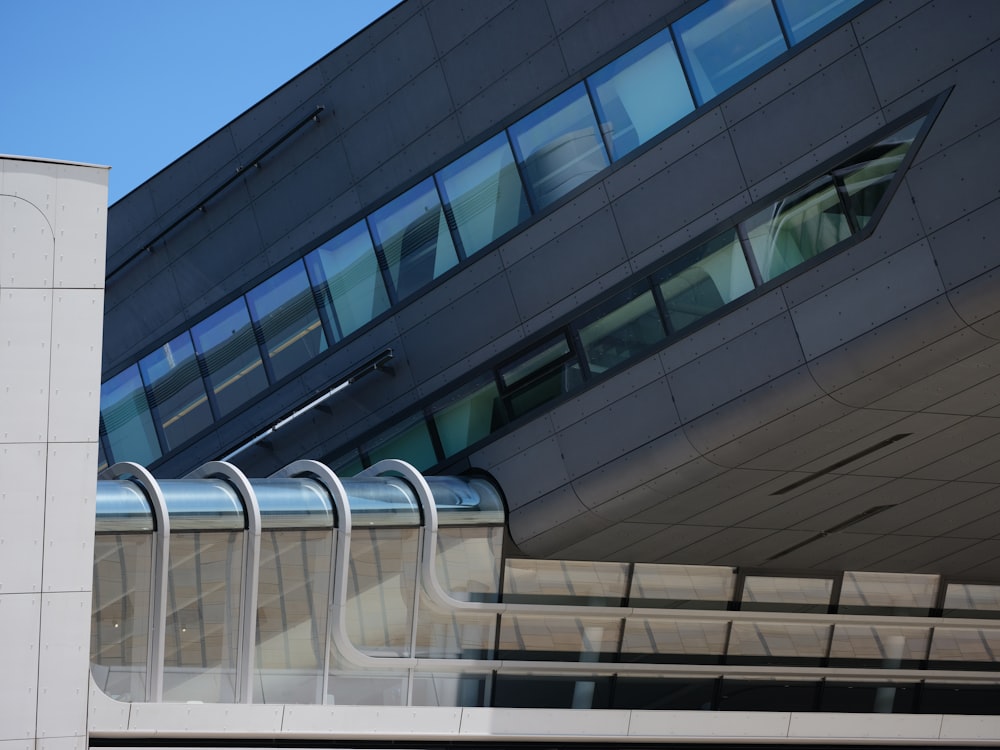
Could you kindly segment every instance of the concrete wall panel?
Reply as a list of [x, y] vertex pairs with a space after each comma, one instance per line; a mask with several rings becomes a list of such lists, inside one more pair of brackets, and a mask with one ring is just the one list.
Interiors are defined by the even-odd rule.
[[[612, 404], [655, 381], [663, 378], [664, 373], [658, 358], [650, 357], [607, 379], [602, 381], [571, 399], [554, 407], [549, 415], [556, 430], [563, 430], [579, 422], [599, 410]], [[667, 392], [666, 399], [658, 409], [669, 411], [671, 421], [677, 422], [676, 410]]]
[[860, 42], [866, 42], [931, 2], [931, 0], [883, 0], [854, 19], [851, 23]]
[[38, 288], [51, 286], [54, 276], [54, 241], [53, 228], [46, 217], [34, 204], [23, 198], [0, 193], [0, 229], [5, 235], [0, 260], [0, 290], [16, 288]]
[[928, 235], [930, 247], [946, 289], [951, 290], [1000, 265], [1000, 257], [996, 254], [995, 232], [1000, 223], [1000, 200], [994, 200], [980, 208]]
[[[548, 438], [515, 455], [509, 459], [493, 465], [490, 471], [503, 488], [509, 509], [512, 513], [534, 500], [568, 485], [569, 480], [560, 446], [555, 438]], [[530, 530], [526, 532], [518, 532], [517, 538], [525, 538], [541, 531]], [[575, 504], [579, 502], [570, 488], [569, 492]], [[544, 507], [549, 507], [557, 504], [555, 500], [550, 500]], [[567, 513], [566, 517], [571, 517], [574, 513]], [[533, 521], [530, 529], [535, 529]]]
[[43, 442], [47, 439], [52, 311], [54, 292], [43, 289], [5, 289], [0, 292], [0, 356], [3, 362], [3, 386], [0, 390], [0, 414], [4, 415], [0, 431], [0, 443]]
[[728, 134], [721, 134], [628, 192], [613, 202], [614, 213], [627, 251], [633, 255], [703, 215], [746, 188], [742, 171]]
[[[324, 89], [328, 83], [318, 65], [305, 70], [259, 102], [243, 116], [230, 123], [227, 128], [237, 149], [241, 151], [248, 150], [253, 154], [263, 151], [281, 138], [304, 117], [318, 106], [325, 106], [323, 117], [328, 120], [332, 119], [334, 102]], [[291, 142], [286, 142], [281, 148], [296, 147], [301, 135], [300, 131]], [[336, 131], [336, 125], [329, 130]]]
[[829, 351], [942, 294], [943, 289], [934, 259], [926, 242], [919, 242], [792, 308], [791, 315], [806, 358], [811, 360]]
[[501, 245], [498, 251], [506, 267], [511, 267], [541, 247], [571, 230], [580, 223], [606, 207], [608, 202], [607, 195], [602, 184], [597, 184], [587, 189], [567, 202], [559, 205], [552, 211], [543, 215]]
[[[82, 560], [91, 561], [93, 557], [95, 520], [97, 445], [92, 443], [50, 443], [46, 467], [46, 500], [42, 589], [44, 593], [65, 592], [90, 592], [93, 572], [91, 565], [81, 565]], [[86, 482], [80, 482], [88, 474], [94, 478]], [[87, 593], [88, 611], [91, 602]]]
[[100, 391], [96, 379], [84, 379], [78, 375], [82, 371], [99, 373], [101, 364], [101, 346], [93, 331], [100, 331], [103, 323], [103, 293], [101, 289], [75, 289], [63, 288], [53, 292], [52, 319], [52, 335], [55, 342], [51, 350], [50, 403], [48, 414], [48, 433], [51, 440], [63, 442], [97, 442], [98, 432]]
[[747, 182], [753, 184], [776, 171], [798, 156], [812, 150], [852, 125], [875, 113], [879, 106], [860, 52], [851, 52], [731, 127], [732, 140]]
[[487, 3], [475, 0], [443, 0], [445, 1], [425, 4], [425, 12], [438, 55], [443, 55], [459, 44], [497, 15], [502, 12], [508, 3], [495, 2]]
[[41, 625], [38, 658], [38, 679], [40, 698], [37, 715], [37, 735], [42, 739], [61, 737], [85, 737], [87, 710], [86, 696], [89, 679], [89, 637], [92, 600], [90, 590], [77, 593], [43, 594], [41, 598]]
[[5, 677], [0, 683], [0, 740], [31, 739], [35, 736], [38, 678], [39, 630], [41, 594], [5, 594], [0, 594], [0, 652], [3, 657]]
[[[95, 289], [104, 287], [104, 255], [89, 257], [83, 253], [75, 252], [76, 248], [87, 246], [106, 247], [107, 207], [107, 175], [90, 170], [81, 174], [80, 168], [61, 164], [59, 171], [59, 184], [55, 218], [55, 230], [58, 234], [61, 249], [54, 259], [54, 283], [57, 288], [88, 288]], [[105, 196], [101, 199], [94, 199], [94, 193]]]
[[[40, 593], [42, 578], [42, 557], [45, 510], [46, 449], [43, 444], [0, 444], [0, 477], [5, 478], [0, 490], [0, 511], [3, 515], [3, 523], [0, 529], [0, 592], [7, 594]], [[0, 601], [0, 620], [4, 616]]]
[[564, 485], [511, 512], [509, 526], [512, 538], [521, 550], [529, 554], [540, 555], [550, 555], [574, 543], [582, 537], [590, 536], [604, 528], [606, 523], [589, 512], [580, 502], [576, 496], [571, 485]]

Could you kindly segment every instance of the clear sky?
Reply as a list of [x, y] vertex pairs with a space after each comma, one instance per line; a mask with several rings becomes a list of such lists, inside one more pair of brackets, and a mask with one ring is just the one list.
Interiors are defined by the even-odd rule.
[[394, 6], [399, 0], [0, 0], [0, 153], [111, 165], [109, 202], [113, 203]]

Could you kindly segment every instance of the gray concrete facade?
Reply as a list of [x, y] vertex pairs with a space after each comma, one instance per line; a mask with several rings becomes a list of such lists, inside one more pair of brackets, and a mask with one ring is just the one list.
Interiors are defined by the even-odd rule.
[[[869, 238], [747, 298], [745, 303], [644, 360], [501, 434], [456, 466], [489, 470], [506, 490], [513, 541], [531, 555], [792, 568], [914, 570], [997, 580], [1000, 532], [991, 511], [1000, 492], [1000, 413], [996, 225], [999, 215], [1000, 97], [995, 76], [1000, 17], [991, 1], [887, 0], [868, 4], [813, 43], [791, 52], [629, 158], [610, 167], [500, 241], [179, 450], [156, 467], [160, 476], [179, 474], [220, 455], [385, 347], [394, 349], [393, 374], [375, 373], [236, 462], [257, 474], [349, 445], [480, 368], [555, 330], [570, 317], [722, 223], [743, 216], [923, 103], [948, 95], [886, 212]], [[243, 176], [111, 279], [106, 301], [105, 379], [373, 210], [699, 3], [408, 0], [111, 208], [107, 268], [115, 270], [244, 165]], [[254, 168], [248, 160], [321, 105], [318, 123], [308, 123]]]

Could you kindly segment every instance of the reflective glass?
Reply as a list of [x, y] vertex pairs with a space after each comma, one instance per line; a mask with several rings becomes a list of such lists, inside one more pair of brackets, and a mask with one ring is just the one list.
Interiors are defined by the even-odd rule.
[[541, 209], [560, 198], [608, 165], [609, 161], [585, 87], [581, 83], [550, 101], [510, 127], [509, 131], [518, 161], [521, 165], [529, 194], [536, 209]]
[[700, 104], [704, 103], [740, 81], [784, 51], [786, 46], [771, 0], [710, 0], [674, 23], [673, 27], [679, 43], [681, 55]]
[[138, 362], [143, 379], [149, 388], [153, 403], [157, 410], [166, 444], [165, 449], [171, 450], [213, 423], [213, 418], [189, 331], [178, 336]]
[[444, 612], [437, 606], [427, 606], [426, 598], [422, 593], [416, 638], [415, 656], [423, 658], [474, 659], [491, 658], [496, 630], [496, 614], [464, 612], [460, 611]]
[[468, 386], [432, 407], [433, 415], [445, 456], [452, 456], [489, 435], [507, 423], [505, 410], [500, 400], [495, 380], [491, 376], [485, 382], [479, 381]]
[[400, 459], [412, 464], [419, 472], [429, 468], [438, 462], [428, 427], [422, 413], [394, 427], [365, 444], [365, 450], [372, 464], [384, 459]]
[[338, 477], [342, 479], [354, 476], [364, 470], [365, 467], [357, 450], [354, 450], [347, 454], [341, 454], [334, 458], [330, 458], [324, 459], [324, 463], [331, 467]]
[[387, 525], [419, 525], [421, 517], [418, 503], [410, 484], [396, 477], [368, 477], [366, 478], [343, 478], [342, 482], [346, 492], [354, 526]]
[[[1000, 629], [970, 628], [956, 628], [934, 627], [929, 659], [933, 661], [954, 662], [971, 662], [976, 669], [990, 669], [985, 663], [995, 664], [1000, 663]], [[958, 665], [944, 665], [944, 668], [953, 668]]]
[[729, 626], [729, 622], [670, 621], [629, 616], [626, 621], [621, 651], [623, 660], [634, 661], [701, 663], [717, 662], [724, 652]]
[[501, 616], [498, 659], [579, 660], [581, 656], [587, 655], [597, 660], [607, 660], [617, 653], [623, 623], [619, 618], [575, 617], [548, 615], [519, 615], [505, 614]]
[[397, 706], [406, 704], [408, 678], [405, 671], [401, 672], [361, 670], [349, 663], [338, 663], [337, 653], [331, 653], [331, 666], [329, 676], [327, 704], [378, 706], [390, 705]]
[[741, 610], [752, 610], [814, 612], [828, 612], [833, 584], [832, 579], [822, 578], [799, 578], [768, 576], [746, 576], [741, 601]]
[[949, 583], [947, 587], [944, 605], [944, 614], [953, 616], [994, 617], [1000, 616], [1000, 585], [973, 584], [961, 583]]
[[133, 482], [126, 480], [101, 480], [97, 482], [96, 503], [96, 532], [152, 531], [155, 525], [151, 507], [143, 491]]
[[491, 674], [458, 674], [450, 673], [444, 674], [421, 673], [413, 675], [413, 696], [411, 706], [479, 707], [491, 706], [490, 694], [493, 678]]
[[842, 611], [845, 607], [870, 609], [875, 608], [887, 614], [928, 614], [934, 605], [939, 579], [937, 575], [869, 572], [844, 572], [839, 602]]
[[235, 490], [226, 482], [220, 479], [197, 479], [160, 480], [158, 483], [163, 493], [170, 521], [171, 531], [182, 530], [201, 531], [219, 529], [243, 529], [246, 525], [243, 505]]
[[429, 178], [369, 216], [372, 232], [385, 257], [391, 281], [400, 300], [409, 296], [458, 263], [458, 258], [433, 179]]
[[598, 374], [637, 357], [647, 352], [666, 338], [666, 331], [647, 281], [640, 286], [632, 289], [584, 317], [578, 324], [579, 335], [591, 374]]
[[735, 231], [730, 231], [708, 242], [674, 262], [657, 276], [671, 331], [680, 331], [723, 306], [752, 290], [753, 282], [743, 251]]
[[505, 512], [502, 500], [495, 485], [487, 479], [474, 477], [436, 476], [427, 476], [426, 480], [433, 497], [438, 517], [438, 521], [441, 526], [471, 526], [502, 525], [505, 520]]
[[418, 555], [418, 529], [385, 528], [367, 529], [355, 526], [352, 535], [350, 554], [350, 570], [345, 617], [348, 636], [356, 647], [368, 654], [388, 656], [409, 656]]
[[505, 388], [504, 396], [513, 417], [520, 416], [564, 393], [574, 390], [582, 381], [582, 374], [579, 363], [570, 348], [566, 336], [561, 334], [539, 345], [513, 362], [500, 368], [500, 376]]
[[694, 104], [668, 28], [620, 57], [591, 76], [588, 80], [601, 128], [613, 159], [620, 158], [672, 125], [694, 109]]
[[922, 118], [867, 149], [833, 172], [835, 178], [842, 181], [849, 206], [859, 229], [864, 228], [873, 218], [902, 162], [912, 145], [926, 118]]
[[440, 171], [437, 176], [446, 208], [467, 257], [472, 255], [528, 218], [530, 211], [506, 134], [502, 132]]
[[743, 225], [763, 280], [768, 281], [826, 250], [850, 236], [851, 230], [832, 177], [824, 176], [797, 192], [768, 207], [746, 221]]
[[627, 588], [628, 564], [623, 563], [524, 559], [511, 558], [506, 561], [503, 597], [508, 602], [549, 603], [583, 603], [596, 606], [622, 606], [625, 599]]
[[225, 703], [234, 701], [243, 552], [243, 532], [214, 532], [210, 533], [172, 533], [170, 540], [170, 565], [168, 578], [163, 695], [164, 701], [197, 701]]
[[843, 660], [852, 665], [890, 668], [911, 667], [923, 661], [927, 651], [930, 628], [914, 628], [887, 626], [839, 625], [835, 625], [830, 651], [830, 659]]
[[145, 701], [150, 605], [150, 590], [153, 534], [96, 534], [94, 542], [94, 572], [90, 637], [90, 658], [94, 680], [102, 690], [117, 701]]
[[740, 662], [763, 664], [788, 662], [816, 664], [825, 657], [830, 636], [830, 626], [823, 624], [812, 625], [808, 624], [763, 623], [737, 621], [732, 623], [727, 656], [731, 658], [738, 657]]
[[322, 703], [322, 679], [325, 662], [330, 565], [333, 549], [333, 535], [329, 531], [307, 530], [282, 530], [262, 532], [259, 572], [255, 667], [256, 677], [253, 700], [259, 703]]
[[240, 297], [191, 329], [196, 349], [203, 356], [208, 372], [208, 377], [219, 408], [220, 416], [224, 416], [248, 401], [267, 387], [268, 383], [263, 367], [259, 350], [244, 299]]
[[132, 461], [146, 465], [160, 457], [161, 451], [137, 364], [101, 384], [100, 400], [102, 423], [114, 461]]
[[304, 258], [312, 284], [319, 294], [324, 312], [332, 324], [332, 329], [338, 337], [345, 337], [369, 322], [389, 308], [389, 300], [366, 223], [362, 221], [328, 241]]
[[331, 528], [334, 523], [334, 515], [330, 498], [324, 487], [314, 480], [305, 478], [269, 478], [250, 480], [260, 510], [262, 529], [291, 528]]
[[252, 319], [259, 327], [263, 340], [263, 348], [269, 359], [274, 378], [279, 379], [292, 372], [327, 349], [327, 339], [322, 327], [305, 268], [301, 262], [297, 262], [279, 272], [247, 293], [246, 297]]
[[863, 0], [778, 0], [777, 5], [791, 43], [796, 44], [826, 25], [837, 17], [859, 4]]
[[663, 565], [637, 563], [634, 567], [630, 592], [630, 603], [636, 607], [649, 606], [702, 609], [725, 609], [733, 597], [736, 576], [733, 568], [709, 566]]
[[466, 601], [497, 601], [498, 597], [503, 537], [503, 527], [444, 527], [439, 529], [436, 568], [439, 581], [454, 598]]

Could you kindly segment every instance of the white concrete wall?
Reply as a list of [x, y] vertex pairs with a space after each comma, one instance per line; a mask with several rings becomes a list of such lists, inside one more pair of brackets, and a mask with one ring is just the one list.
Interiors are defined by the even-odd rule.
[[86, 747], [92, 570], [107, 206], [107, 168], [0, 156], [0, 666], [0, 750], [27, 748], [66, 749]]

